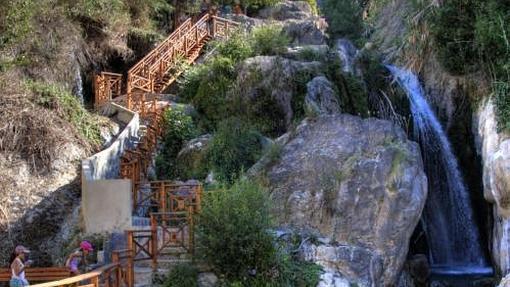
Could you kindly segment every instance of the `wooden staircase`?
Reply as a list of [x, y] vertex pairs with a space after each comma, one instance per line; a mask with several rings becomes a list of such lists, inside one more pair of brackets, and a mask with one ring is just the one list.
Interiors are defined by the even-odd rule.
[[[40, 287], [135, 287], [152, 286], [152, 276], [157, 271], [165, 272], [177, 263], [191, 262], [194, 248], [193, 216], [200, 211], [202, 191], [202, 185], [198, 183], [177, 184], [169, 181], [147, 182], [147, 169], [157, 148], [157, 142], [163, 131], [162, 116], [167, 106], [160, 104], [161, 93], [171, 85], [183, 71], [182, 64], [192, 64], [200, 55], [207, 42], [214, 38], [225, 37], [240, 24], [235, 22], [209, 14], [204, 14], [194, 24], [189, 18], [160, 44], [128, 71], [126, 82], [121, 74], [102, 72], [94, 77], [95, 105], [97, 109], [112, 101], [119, 102], [130, 110], [138, 112], [145, 127], [141, 133], [134, 149], [125, 151], [121, 158], [120, 177], [130, 179], [133, 184], [133, 209], [136, 213], [140, 210], [147, 210], [138, 222], [150, 222], [149, 225], [126, 231], [128, 248], [113, 251], [111, 263], [84, 274], [68, 278], [67, 269], [62, 274], [54, 272], [55, 268], [44, 268], [36, 271], [44, 275], [44, 279], [55, 281], [31, 286]], [[27, 270], [27, 275], [36, 274]]]
[[[161, 94], [176, 80], [183, 71], [183, 65], [193, 64], [200, 55], [204, 47], [211, 39], [227, 37], [232, 30], [238, 27], [239, 23], [209, 14], [204, 14], [194, 24], [190, 18], [183, 23], [161, 43], [129, 70], [127, 74], [127, 80], [123, 83], [123, 76], [119, 74], [102, 72], [94, 78], [95, 94], [95, 105], [97, 109], [116, 98], [122, 98], [123, 103], [128, 109], [140, 112], [145, 103], [146, 94]], [[126, 93], [121, 95], [121, 91], [124, 83]]]

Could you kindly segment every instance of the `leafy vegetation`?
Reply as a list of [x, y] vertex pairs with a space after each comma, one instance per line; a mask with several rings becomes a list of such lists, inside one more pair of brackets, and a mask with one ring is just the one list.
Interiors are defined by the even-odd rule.
[[38, 104], [46, 108], [54, 110], [63, 118], [70, 122], [79, 132], [84, 138], [94, 145], [99, 145], [101, 142], [100, 129], [96, 118], [84, 109], [76, 97], [65, 89], [57, 85], [40, 82], [35, 82], [31, 81], [27, 83], [27, 87], [35, 93], [38, 94], [36, 100]]
[[510, 95], [507, 87], [510, 82], [509, 72], [510, 64], [510, 43], [507, 35], [510, 30], [510, 4], [505, 1], [490, 0], [486, 1], [474, 0], [453, 0], [445, 3], [439, 8], [437, 8], [430, 20], [433, 28], [432, 32], [436, 41], [436, 47], [442, 64], [446, 69], [455, 74], [463, 74], [482, 69], [493, 79], [493, 96], [495, 100], [500, 130], [509, 130], [510, 124], [510, 112], [508, 104]]
[[170, 272], [163, 282], [162, 287], [198, 287], [198, 270], [193, 266], [186, 264], [179, 264], [172, 268]]
[[186, 141], [191, 139], [198, 134], [192, 119], [191, 116], [187, 115], [182, 108], [173, 108], [167, 110], [164, 116], [165, 135], [164, 136], [162, 149], [160, 153], [156, 158], [156, 169], [158, 178], [166, 179], [170, 179], [178, 177], [178, 170], [176, 166], [175, 158], [183, 146]]
[[220, 123], [219, 127], [209, 145], [207, 153], [207, 157], [211, 167], [218, 179], [225, 182], [232, 182], [241, 175], [242, 171], [252, 166], [260, 158], [262, 149], [260, 141], [260, 134], [247, 124], [237, 118], [230, 118]]
[[364, 28], [362, 17], [362, 8], [357, 0], [325, 0], [324, 2], [322, 11], [328, 21], [330, 32], [335, 35], [349, 38], [352, 40], [357, 40], [362, 35]]
[[251, 270], [256, 270], [258, 274], [270, 269], [275, 259], [275, 251], [271, 236], [267, 231], [271, 225], [268, 201], [264, 192], [260, 187], [253, 183], [243, 180], [234, 184], [230, 189], [206, 194], [201, 212], [198, 219], [197, 238], [197, 246], [206, 261], [219, 273], [231, 278], [241, 279], [246, 278]]
[[199, 253], [203, 255], [206, 262], [211, 265], [217, 274], [224, 278], [222, 286], [261, 287], [290, 287], [296, 286], [311, 287], [317, 285], [321, 270], [317, 265], [301, 261], [288, 254], [274, 243], [274, 238], [268, 231], [272, 226], [272, 221], [269, 215], [269, 200], [265, 192], [258, 184], [245, 180], [239, 180], [230, 188], [208, 193], [204, 199], [203, 209], [198, 219], [197, 234]]
[[[260, 55], [271, 55], [281, 53], [290, 40], [282, 33], [281, 27], [273, 26], [263, 26], [253, 29], [252, 33], [247, 33], [240, 31], [231, 36], [227, 41], [219, 41], [212, 44], [216, 50], [217, 54], [201, 65], [193, 66], [185, 72], [183, 79], [180, 83], [182, 97], [191, 102], [196, 108], [200, 116], [200, 127], [209, 130], [215, 130], [219, 122], [228, 117], [233, 116], [243, 117], [232, 94], [235, 89], [234, 84], [236, 76], [235, 69], [241, 62], [249, 57]], [[258, 123], [251, 123], [255, 125]]]

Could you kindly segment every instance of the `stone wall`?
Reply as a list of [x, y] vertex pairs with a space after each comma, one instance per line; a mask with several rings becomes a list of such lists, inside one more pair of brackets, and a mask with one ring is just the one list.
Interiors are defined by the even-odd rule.
[[119, 231], [123, 232], [126, 229], [131, 227], [132, 219], [132, 201], [131, 196], [132, 184], [130, 180], [118, 179], [120, 168], [120, 157], [126, 149], [133, 147], [134, 141], [138, 139], [139, 123], [140, 125], [138, 114], [112, 103], [105, 108], [103, 112], [126, 125], [115, 141], [106, 149], [88, 158], [82, 160], [82, 211], [86, 233], [97, 233]]

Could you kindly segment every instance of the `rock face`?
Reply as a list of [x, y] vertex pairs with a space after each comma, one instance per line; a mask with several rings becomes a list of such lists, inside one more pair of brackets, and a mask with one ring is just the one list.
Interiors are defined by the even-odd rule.
[[238, 71], [237, 84], [241, 91], [242, 101], [248, 106], [254, 107], [258, 103], [262, 103], [268, 101], [274, 101], [281, 114], [283, 119], [272, 118], [271, 121], [283, 121], [283, 125], [287, 127], [291, 125], [294, 114], [292, 103], [293, 98], [297, 94], [297, 80], [298, 76], [305, 79], [305, 83], [310, 79], [318, 75], [322, 75], [322, 63], [313, 61], [309, 62], [303, 62], [291, 60], [277, 56], [258, 56], [252, 58], [246, 59], [241, 65]]
[[312, 9], [308, 3], [304, 1], [285, 1], [277, 4], [272, 7], [265, 8], [260, 11], [258, 17], [264, 19], [272, 19], [276, 20], [281, 21], [292, 19], [307, 19], [313, 16]]
[[492, 256], [497, 268], [505, 275], [510, 272], [510, 174], [510, 136], [498, 133], [497, 128], [497, 122], [495, 112], [495, 107], [491, 99], [480, 106], [474, 118], [473, 128], [476, 139], [477, 152], [481, 155], [483, 166], [483, 184], [484, 196], [486, 200], [494, 205], [494, 221], [492, 239]]
[[263, 173], [274, 203], [274, 211], [281, 225], [287, 225], [305, 230], [312, 230], [330, 238], [334, 244], [311, 248], [308, 257], [329, 269], [334, 270], [350, 281], [357, 282], [363, 286], [390, 286], [396, 283], [407, 253], [410, 237], [420, 217], [427, 196], [427, 182], [418, 145], [407, 140], [404, 132], [389, 122], [375, 119], [364, 119], [348, 115], [332, 115], [304, 121], [293, 133], [287, 134], [276, 142], [283, 144], [279, 160], [268, 165]]
[[205, 167], [204, 163], [207, 147], [212, 137], [210, 134], [206, 134], [191, 140], [186, 143], [183, 148], [178, 154], [176, 160], [177, 165], [176, 168], [182, 171], [180, 173], [183, 178], [189, 179], [191, 178], [198, 179], [202, 179], [206, 177], [208, 170], [204, 169]]
[[324, 19], [314, 15], [312, 9], [308, 3], [304, 1], [283, 1], [274, 6], [263, 9], [259, 12], [259, 18], [267, 20], [274, 20], [279, 24], [283, 25], [283, 29], [290, 38], [292, 43], [295, 45], [319, 45], [326, 44], [327, 37], [325, 32], [328, 26]]
[[339, 98], [334, 88], [334, 86], [326, 77], [322, 76], [318, 76], [311, 81], [307, 83], [307, 94], [305, 98], [305, 108], [308, 113], [316, 115], [323, 114], [333, 114], [340, 113], [340, 109]]

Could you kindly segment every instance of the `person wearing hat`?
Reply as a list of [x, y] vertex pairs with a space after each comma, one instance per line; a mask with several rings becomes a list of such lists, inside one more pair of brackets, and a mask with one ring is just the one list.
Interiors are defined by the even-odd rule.
[[79, 269], [80, 265], [84, 271], [87, 267], [87, 263], [86, 258], [88, 256], [89, 252], [93, 251], [93, 249], [92, 244], [88, 241], [85, 240], [80, 243], [80, 248], [76, 250], [68, 256], [67, 260], [66, 261], [66, 267], [69, 268], [70, 272], [74, 275], [78, 275], [81, 273]]
[[10, 261], [11, 277], [9, 284], [10, 287], [16, 287], [29, 286], [29, 282], [27, 280], [25, 276], [25, 268], [30, 266], [32, 264], [31, 260], [25, 261], [28, 253], [31, 253], [28, 249], [21, 245], [17, 245], [15, 249]]

